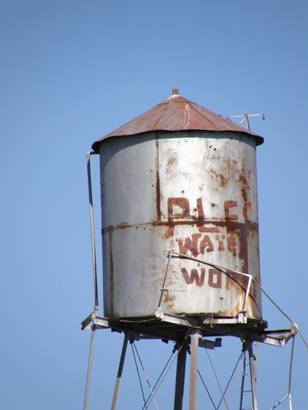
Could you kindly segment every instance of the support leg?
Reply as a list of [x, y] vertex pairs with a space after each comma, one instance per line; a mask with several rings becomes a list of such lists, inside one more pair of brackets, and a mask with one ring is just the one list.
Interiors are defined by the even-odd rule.
[[126, 353], [128, 341], [128, 337], [129, 336], [125, 335], [122, 348], [121, 354], [118, 371], [115, 385], [113, 395], [112, 401], [111, 410], [115, 410], [116, 409], [116, 405], [118, 394], [120, 382], [122, 375], [123, 369]]
[[184, 389], [185, 377], [186, 357], [187, 355], [187, 343], [188, 342], [184, 341], [181, 347], [177, 357], [176, 383], [175, 389], [174, 406], [174, 410], [182, 410], [183, 400]]
[[243, 371], [241, 385], [240, 405], [239, 410], [243, 410], [243, 402], [245, 386], [246, 370], [246, 351], [244, 351], [243, 362]]
[[190, 376], [190, 380], [189, 401], [189, 410], [196, 410], [197, 394], [197, 387], [198, 365], [198, 359], [197, 355], [198, 353], [199, 337], [199, 333], [195, 333], [190, 336], [191, 341], [190, 345], [191, 349], [191, 357]]
[[89, 392], [91, 379], [91, 375], [93, 363], [93, 354], [94, 346], [95, 334], [95, 330], [93, 327], [91, 330], [91, 334], [89, 350], [88, 355], [88, 363], [87, 367], [86, 380], [84, 393], [83, 410], [87, 410], [88, 408], [89, 396]]
[[253, 353], [252, 342], [249, 342], [247, 348], [249, 356], [250, 376], [251, 381], [252, 401], [252, 410], [258, 410], [257, 400], [256, 391], [256, 358]]

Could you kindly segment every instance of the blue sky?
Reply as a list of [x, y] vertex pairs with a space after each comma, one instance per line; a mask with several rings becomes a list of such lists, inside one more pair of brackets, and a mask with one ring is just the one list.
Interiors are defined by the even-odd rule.
[[[182, 95], [222, 115], [229, 115], [247, 112], [265, 112], [266, 121], [254, 120], [252, 128], [265, 137], [265, 143], [258, 148], [258, 170], [262, 284], [300, 325], [304, 333], [308, 335], [306, 246], [307, 240], [307, 160], [308, 142], [305, 122], [307, 115], [308, 30], [307, 26], [308, 6], [306, 1], [246, 1], [242, 0], [142, 1], [74, 1], [2, 0], [0, 4], [1, 87], [0, 102], [2, 162], [1, 243], [2, 282], [0, 303], [3, 320], [1, 340], [0, 399], [2, 408], [62, 409], [81, 408], [89, 335], [80, 331], [80, 323], [92, 307], [91, 269], [85, 162], [85, 153], [95, 139], [148, 109], [169, 95], [172, 87], [178, 87]], [[97, 335], [90, 409], [108, 408], [122, 340], [120, 336], [102, 330]], [[286, 364], [290, 346], [282, 350], [260, 347], [259, 386], [260, 409], [266, 409], [286, 392]], [[307, 408], [307, 354], [301, 342], [297, 339], [294, 381], [294, 409]], [[141, 408], [141, 398], [130, 354], [125, 370], [119, 409]], [[158, 373], [172, 347], [156, 342], [139, 346], [151, 375]], [[239, 354], [239, 344], [227, 341], [225, 347], [213, 353], [221, 374], [226, 375]], [[158, 396], [160, 408], [169, 409], [173, 390], [173, 374], [171, 370]], [[265, 304], [264, 316], [272, 328], [287, 325], [279, 314]], [[99, 222], [98, 161], [94, 160], [94, 194]], [[208, 372], [208, 363], [204, 362], [204, 373]], [[199, 405], [204, 400], [200, 388]]]

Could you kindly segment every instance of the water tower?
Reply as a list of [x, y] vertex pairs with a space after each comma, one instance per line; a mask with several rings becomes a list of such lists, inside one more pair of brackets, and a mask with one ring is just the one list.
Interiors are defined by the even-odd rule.
[[[281, 345], [295, 334], [295, 329], [273, 332], [266, 330], [267, 325], [262, 316], [259, 255], [256, 155], [256, 147], [263, 143], [263, 138], [179, 95], [174, 89], [171, 96], [143, 114], [95, 142], [87, 157], [88, 167], [95, 305], [92, 313], [83, 323], [83, 327], [92, 326], [92, 336], [96, 329], [104, 327], [123, 332], [125, 336], [111, 409], [115, 408], [128, 340], [150, 338], [174, 341], [177, 354], [177, 368], [173, 409], [182, 409], [186, 354], [190, 352], [189, 410], [196, 410], [196, 389], [198, 372], [197, 359], [198, 347], [211, 348], [220, 346], [222, 337], [230, 335], [241, 338], [244, 360], [249, 359], [252, 409], [257, 410], [255, 374], [255, 359], [252, 346], [255, 341]], [[98, 316], [98, 294], [94, 234], [90, 158], [93, 153], [100, 156], [101, 212], [102, 225], [104, 317]], [[245, 386], [243, 382], [241, 394], [241, 403]]]

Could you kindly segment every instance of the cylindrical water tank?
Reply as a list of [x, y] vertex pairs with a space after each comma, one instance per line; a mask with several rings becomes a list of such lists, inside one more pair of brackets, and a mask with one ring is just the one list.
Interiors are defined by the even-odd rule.
[[[105, 315], [113, 319], [153, 317], [159, 304], [164, 312], [174, 315], [222, 318], [232, 318], [242, 310], [249, 277], [236, 272], [248, 274], [254, 278], [246, 306], [248, 319], [261, 319], [259, 251], [256, 166], [256, 148], [264, 139], [175, 93], [173, 95], [134, 120], [93, 143], [93, 150], [100, 155], [102, 218], [104, 304]], [[167, 258], [170, 251], [209, 263], [213, 266], [182, 258]], [[216, 266], [226, 268], [221, 271]]]

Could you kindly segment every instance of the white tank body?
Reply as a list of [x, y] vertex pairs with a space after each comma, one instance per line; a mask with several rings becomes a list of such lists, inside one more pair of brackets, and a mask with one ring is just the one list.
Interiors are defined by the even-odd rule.
[[161, 306], [164, 312], [176, 315], [194, 315], [220, 317], [233, 317], [242, 310], [248, 278], [232, 272], [237, 271], [252, 275], [254, 279], [247, 305], [248, 318], [261, 319], [259, 251], [256, 170], [256, 140], [243, 132], [188, 130], [170, 132], [158, 131], [105, 139], [97, 145], [101, 163], [102, 230], [103, 242], [104, 311], [106, 316], [112, 318], [140, 318], [153, 317], [158, 306], [163, 285], [170, 251], [198, 259], [228, 269], [228, 275], [213, 267], [194, 261], [175, 257], [170, 259]]

